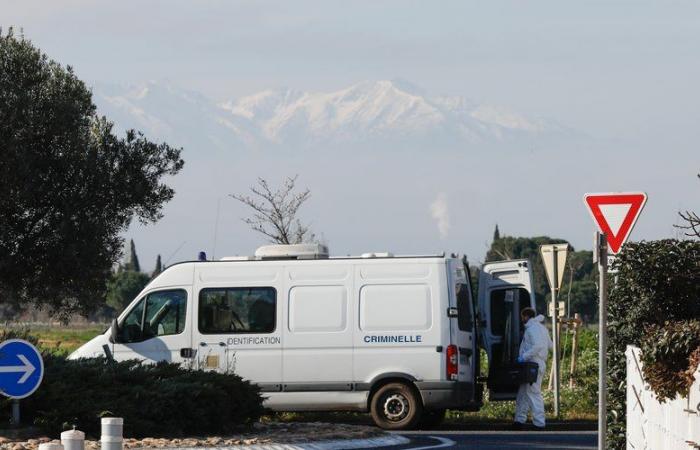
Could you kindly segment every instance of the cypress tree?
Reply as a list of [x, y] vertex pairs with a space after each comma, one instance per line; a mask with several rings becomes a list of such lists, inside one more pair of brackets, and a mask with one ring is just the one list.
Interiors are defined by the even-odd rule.
[[493, 236], [493, 242], [495, 242], [499, 240], [500, 238], [500, 233], [498, 225], [496, 224]]
[[136, 251], [135, 244], [132, 238], [130, 241], [130, 251], [129, 256], [125, 265], [125, 269], [130, 271], [141, 272], [140, 265]]
[[154, 278], [159, 274], [161, 273], [163, 269], [162, 265], [161, 256], [162, 255], [158, 254], [157, 257], [155, 268], [155, 269], [152, 274], [152, 278]]

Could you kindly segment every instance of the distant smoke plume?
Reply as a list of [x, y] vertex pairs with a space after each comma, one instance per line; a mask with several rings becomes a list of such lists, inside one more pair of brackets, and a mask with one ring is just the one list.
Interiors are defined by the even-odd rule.
[[431, 214], [436, 221], [439, 232], [442, 239], [445, 239], [448, 235], [450, 227], [449, 212], [446, 192], [440, 192], [436, 198], [430, 206]]

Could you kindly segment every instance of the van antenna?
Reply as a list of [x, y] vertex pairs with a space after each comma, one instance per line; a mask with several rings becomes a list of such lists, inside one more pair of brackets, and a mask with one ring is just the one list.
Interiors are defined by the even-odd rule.
[[217, 206], [215, 222], [214, 227], [213, 244], [212, 255], [212, 259], [215, 259], [216, 253], [217, 236], [218, 232], [218, 225], [220, 213], [220, 206], [221, 200], [220, 196], [217, 200]]
[[164, 263], [164, 264], [166, 267], [168, 263], [179, 251], [186, 243], [188, 241], [183, 241], [172, 254], [168, 257]]

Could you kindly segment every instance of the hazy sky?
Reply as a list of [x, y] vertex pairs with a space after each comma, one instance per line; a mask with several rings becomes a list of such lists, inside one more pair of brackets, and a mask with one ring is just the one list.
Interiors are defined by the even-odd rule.
[[[528, 113], [548, 117], [592, 136], [618, 143], [636, 157], [619, 169], [620, 178], [610, 182], [617, 189], [621, 180], [629, 180], [630, 189], [664, 189], [663, 206], [656, 210], [650, 197], [648, 221], [640, 221], [639, 237], [654, 238], [672, 235], [673, 211], [682, 208], [700, 209], [700, 183], [693, 176], [700, 168], [700, 88], [700, 1], [464, 1], [444, 2], [412, 1], [126, 1], [110, 2], [76, 1], [48, 2], [0, 0], [0, 27], [17, 26], [53, 59], [72, 65], [84, 81], [131, 83], [166, 79], [221, 101], [280, 85], [305, 90], [332, 90], [363, 80], [404, 78], [434, 93], [461, 94], [478, 101], [500, 104]], [[511, 224], [509, 234], [530, 233]]]
[[108, 2], [78, 1], [45, 2], [1, 0], [0, 25], [24, 27], [25, 33], [50, 55], [63, 62], [70, 62], [85, 80], [132, 82], [166, 78], [218, 98], [232, 97], [279, 85], [312, 90], [341, 87], [364, 79], [405, 78], [433, 92], [455, 93], [531, 111], [613, 136], [657, 138], [662, 126], [668, 135], [685, 128], [697, 128], [699, 94], [696, 86], [700, 76], [700, 3], [696, 1], [491, 1], [487, 2], [339, 1], [202, 1], [130, 1]]

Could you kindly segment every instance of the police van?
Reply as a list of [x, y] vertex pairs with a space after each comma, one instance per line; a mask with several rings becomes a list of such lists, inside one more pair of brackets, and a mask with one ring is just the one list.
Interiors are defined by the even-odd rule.
[[[485, 381], [491, 400], [514, 400], [518, 385], [499, 382], [499, 373], [516, 360], [522, 329], [519, 312], [524, 306], [535, 306], [528, 260], [488, 263], [480, 270], [478, 301], [473, 298], [468, 264], [454, 255], [396, 256], [389, 253], [370, 253], [355, 257], [330, 257], [324, 245], [261, 246], [252, 257], [231, 257], [220, 260], [177, 263], [159, 274], [115, 320], [109, 330], [82, 346], [69, 357], [73, 359], [100, 356], [122, 360], [169, 361], [193, 368], [236, 374], [260, 386], [267, 407], [277, 411], [369, 411], [376, 424], [384, 429], [407, 429], [434, 424], [442, 419], [446, 409], [475, 411], [481, 407]], [[479, 357], [482, 347], [489, 357], [488, 376], [481, 375]]]

